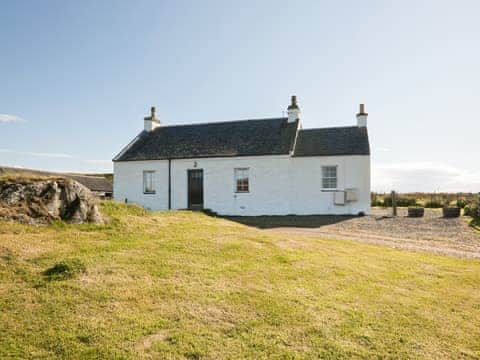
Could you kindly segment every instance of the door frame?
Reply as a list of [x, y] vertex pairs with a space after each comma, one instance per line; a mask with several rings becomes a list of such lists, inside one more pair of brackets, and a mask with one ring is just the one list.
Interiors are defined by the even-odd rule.
[[[202, 210], [204, 206], [204, 173], [203, 169], [187, 169], [187, 201], [188, 209], [195, 210]], [[194, 173], [200, 173], [201, 175], [201, 193], [202, 203], [200, 204], [193, 204], [191, 201], [191, 193], [190, 195], [191, 187], [191, 174], [193, 174]]]

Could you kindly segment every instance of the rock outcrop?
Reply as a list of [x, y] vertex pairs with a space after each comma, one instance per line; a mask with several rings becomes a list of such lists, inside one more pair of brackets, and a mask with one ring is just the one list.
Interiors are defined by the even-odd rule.
[[0, 178], [0, 219], [12, 220], [32, 224], [46, 224], [56, 220], [62, 220], [73, 223], [104, 223], [97, 206], [96, 200], [92, 194], [86, 187], [71, 179], [59, 177], [15, 176]]

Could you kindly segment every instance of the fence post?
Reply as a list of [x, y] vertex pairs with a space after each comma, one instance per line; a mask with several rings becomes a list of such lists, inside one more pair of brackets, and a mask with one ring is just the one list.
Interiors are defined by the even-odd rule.
[[393, 191], [391, 193], [392, 206], [393, 216], [397, 217], [397, 212], [396, 197], [396, 193], [397, 192]]

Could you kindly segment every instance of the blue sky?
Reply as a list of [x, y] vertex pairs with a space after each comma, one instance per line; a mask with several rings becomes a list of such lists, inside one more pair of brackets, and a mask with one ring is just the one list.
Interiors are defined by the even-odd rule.
[[304, 128], [354, 124], [358, 103], [366, 103], [372, 148], [373, 186], [375, 190], [424, 191], [480, 191], [479, 147], [480, 125], [480, 45], [480, 3], [476, 1], [193, 1], [12, 1], [0, 2], [0, 164], [63, 171], [111, 171], [111, 158], [143, 128], [143, 119], [151, 105], [156, 105], [160, 120], [165, 124], [190, 123], [280, 116], [285, 109], [292, 94], [298, 95]]

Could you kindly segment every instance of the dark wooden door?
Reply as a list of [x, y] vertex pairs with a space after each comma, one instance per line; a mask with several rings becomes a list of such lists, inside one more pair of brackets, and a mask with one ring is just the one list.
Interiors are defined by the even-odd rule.
[[203, 169], [196, 169], [194, 170], [188, 170], [188, 208], [194, 210], [199, 209], [203, 209]]

